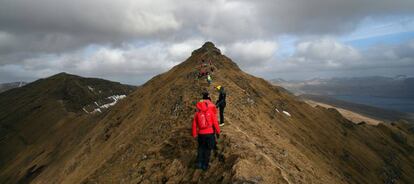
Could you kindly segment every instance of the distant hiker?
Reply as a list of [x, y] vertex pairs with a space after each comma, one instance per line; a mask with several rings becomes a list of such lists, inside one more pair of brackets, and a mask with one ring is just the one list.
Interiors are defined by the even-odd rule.
[[226, 93], [224, 89], [225, 88], [221, 86], [217, 86], [216, 88], [218, 92], [219, 90], [219, 98], [216, 103], [217, 108], [219, 108], [220, 116], [220, 126], [223, 126], [224, 124], [224, 110], [226, 106]]
[[198, 139], [198, 145], [197, 162], [196, 167], [206, 171], [208, 169], [210, 157], [212, 149], [216, 148], [215, 134], [220, 135], [220, 129], [218, 125], [217, 119], [212, 110], [208, 106], [208, 100], [204, 100], [196, 103], [197, 111], [195, 114], [192, 125], [192, 136]]
[[203, 68], [201, 68], [199, 74], [199, 78], [201, 78], [206, 75], [206, 70]]
[[210, 70], [213, 74], [214, 71], [214, 68], [212, 64], [211, 60], [209, 62]]
[[212, 82], [212, 78], [209, 72], [207, 72], [207, 81], [210, 86]]
[[202, 67], [206, 67], [207, 65], [208, 64], [204, 61], [206, 60], [202, 60]]

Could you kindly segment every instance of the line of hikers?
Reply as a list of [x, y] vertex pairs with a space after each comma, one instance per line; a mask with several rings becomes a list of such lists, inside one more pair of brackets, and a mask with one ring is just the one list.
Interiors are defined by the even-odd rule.
[[198, 79], [199, 79], [205, 76], [206, 76], [207, 81], [210, 86], [212, 82], [212, 78], [211, 76], [214, 71], [215, 70], [213, 65], [212, 64], [210, 60], [208, 65], [207, 62], [203, 59], [202, 61], [201, 59], [201, 64], [199, 70], [198, 77], [197, 75]]
[[[216, 88], [219, 93], [219, 98], [216, 103], [217, 104], [212, 103], [211, 99], [208, 92], [202, 92], [202, 99], [196, 105], [197, 110], [194, 116], [192, 127], [192, 137], [197, 138], [198, 144], [197, 159], [196, 163], [196, 167], [203, 170], [207, 170], [208, 169], [211, 152], [213, 149], [217, 149], [216, 143], [217, 145], [216, 136], [219, 140], [220, 132], [220, 126], [224, 126], [224, 109], [226, 105], [226, 94], [223, 86], [217, 86]], [[217, 108], [219, 109], [220, 117], [220, 122], [218, 122], [217, 115]]]

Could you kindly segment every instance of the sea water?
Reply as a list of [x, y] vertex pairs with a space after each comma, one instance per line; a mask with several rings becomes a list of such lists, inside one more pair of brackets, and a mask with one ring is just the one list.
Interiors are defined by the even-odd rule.
[[414, 99], [406, 98], [392, 98], [386, 97], [366, 96], [344, 95], [334, 95], [336, 96], [331, 96], [337, 99], [354, 103], [362, 104], [376, 107], [380, 108], [393, 110], [402, 112], [406, 112], [413, 113], [414, 111]]

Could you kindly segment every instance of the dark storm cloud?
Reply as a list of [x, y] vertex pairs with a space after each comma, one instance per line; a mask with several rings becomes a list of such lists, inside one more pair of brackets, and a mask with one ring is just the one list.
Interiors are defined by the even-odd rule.
[[414, 14], [414, 1], [410, 0], [398, 0], [394, 1], [386, 0], [293, 0], [289, 1], [281, 0], [259, 0], [257, 4], [262, 22], [266, 30], [272, 30], [280, 33], [313, 34], [319, 35], [322, 34], [332, 34], [345, 33], [351, 31], [365, 18], [376, 18], [380, 19], [389, 16], [409, 16]]
[[0, 0], [0, 33], [6, 40], [7, 46], [0, 45], [0, 53], [17, 51], [46, 52], [55, 52], [69, 50], [92, 43], [120, 43], [134, 39], [156, 39], [173, 40], [177, 38], [185, 39], [189, 36], [200, 36], [223, 43], [249, 39], [268, 38], [278, 34], [287, 34], [307, 33], [311, 34], [334, 33], [352, 30], [362, 18], [414, 14], [414, 1], [410, 0], [391, 1], [387, 0], [303, 0], [287, 1], [283, 0], [253, 1], [229, 1], [221, 0], [209, 1], [205, 0], [197, 1], [184, 0], [172, 1], [163, 0], [159, 1], [146, 0], [142, 1], [126, 0], [122, 1], [100, 0], [75, 0], [71, 1], [55, 0]]
[[[260, 73], [266, 72], [266, 66], [274, 61], [273, 55], [281, 46], [275, 39], [281, 35], [292, 35], [300, 40], [304, 37], [321, 37], [325, 35], [333, 36], [344, 33], [350, 33], [366, 18], [376, 19], [380, 20], [385, 17], [413, 16], [414, 0], [291, 0], [260, 0], [256, 1], [238, 0], [118, 0], [74, 0], [70, 1], [56, 0], [0, 0], [0, 70], [3, 81], [11, 80], [16, 78], [41, 77], [64, 70], [75, 73], [103, 77], [117, 76], [116, 79], [129, 79], [128, 75], [149, 76], [165, 70], [174, 64], [181, 61], [206, 40], [212, 40], [244, 68]], [[352, 47], [338, 45], [332, 40], [324, 42], [313, 42], [290, 58], [292, 67], [298, 60], [314, 61], [327, 66], [336, 66], [339, 55], [341, 60], [354, 59], [356, 53], [365, 56], [358, 56], [368, 59], [368, 53], [360, 53]], [[332, 60], [325, 60], [329, 55], [323, 55], [317, 50], [327, 46], [332, 46], [337, 49], [330, 54], [337, 56]], [[402, 46], [390, 55], [403, 56], [408, 59], [412, 58], [412, 51]]]
[[0, 39], [3, 39], [5, 43], [0, 45], [0, 54], [15, 52], [59, 52], [74, 49], [92, 43], [103, 44], [107, 43], [116, 44], [136, 38], [145, 38], [158, 37], [166, 33], [179, 28], [180, 24], [176, 19], [169, 8], [170, 4], [166, 1], [156, 3], [152, 1], [138, 1], [128, 0], [124, 1], [94, 0], [85, 1], [81, 0], [65, 1], [57, 0], [15, 0], [11, 1], [7, 0], [2, 0], [0, 3]]

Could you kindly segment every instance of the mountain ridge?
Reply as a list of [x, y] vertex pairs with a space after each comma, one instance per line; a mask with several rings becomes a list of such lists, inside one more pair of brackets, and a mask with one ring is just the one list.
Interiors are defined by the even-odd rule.
[[[88, 130], [91, 126], [83, 123], [87, 122], [87, 115], [82, 111], [82, 107], [87, 104], [107, 96], [120, 93], [127, 94], [135, 87], [121, 85], [121, 84], [100, 79], [84, 78], [77, 76], [64, 73], [61, 73], [45, 79], [40, 79], [36, 81], [19, 88], [11, 89], [0, 94], [0, 145], [2, 149], [0, 152], [0, 162], [1, 168], [7, 170], [4, 166], [10, 166], [7, 168], [18, 168], [27, 161], [15, 156], [17, 154], [26, 159], [33, 156], [33, 150], [40, 150], [42, 146], [52, 142], [69, 141], [61, 135], [73, 134], [74, 135]], [[98, 94], [90, 91], [87, 86], [103, 90]], [[72, 138], [77, 136], [67, 136]], [[78, 128], [83, 130], [75, 130]]]
[[[414, 179], [413, 136], [402, 121], [391, 125], [381, 124], [377, 126], [357, 125], [342, 117], [336, 110], [314, 107], [302, 102], [282, 88], [243, 72], [231, 59], [221, 54], [213, 43], [206, 43], [183, 62], [164, 73], [156, 76], [130, 94], [102, 115], [92, 116], [93, 120], [86, 118], [81, 125], [90, 126], [68, 143], [49, 142], [47, 146], [33, 148], [34, 157], [15, 169], [20, 169], [25, 172], [19, 172], [9, 167], [6, 172], [0, 172], [0, 176], [7, 177], [7, 182], [25, 179], [33, 183], [224, 183], [391, 183], [397, 180], [402, 183], [408, 183]], [[217, 94], [214, 90], [215, 85], [223, 85], [227, 92], [226, 124], [222, 129], [218, 149], [211, 161], [211, 168], [204, 173], [194, 168], [196, 141], [190, 136], [191, 122], [195, 110], [194, 103], [200, 99], [203, 91], [210, 91], [212, 99], [217, 99]], [[204, 78], [197, 78], [202, 59], [214, 65], [213, 83], [210, 87]], [[48, 147], [59, 147], [58, 151]]]

